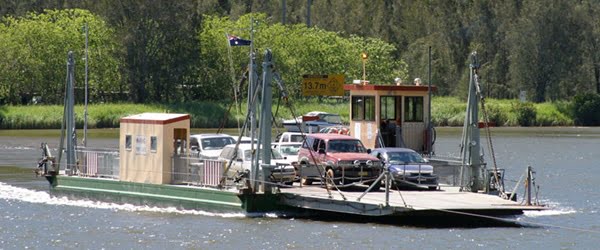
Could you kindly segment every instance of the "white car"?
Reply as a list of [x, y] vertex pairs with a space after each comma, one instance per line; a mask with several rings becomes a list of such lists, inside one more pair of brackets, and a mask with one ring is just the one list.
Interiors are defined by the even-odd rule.
[[190, 136], [190, 141], [189, 143], [192, 154], [197, 156], [201, 159], [217, 159], [223, 148], [227, 145], [236, 143], [236, 140], [232, 136], [225, 134], [196, 134]]
[[[296, 117], [295, 119], [286, 120], [282, 121], [282, 125], [290, 132], [300, 132], [300, 128], [304, 126], [304, 132], [314, 133], [325, 127], [337, 125], [342, 125], [341, 117], [337, 114], [333, 114], [320, 111], [313, 111], [308, 113], [303, 116]], [[303, 122], [303, 118], [307, 118], [312, 117], [310, 120]], [[302, 122], [304, 125], [302, 126]]]
[[298, 132], [284, 132], [282, 133], [277, 135], [274, 141], [276, 143], [284, 143], [295, 142], [300, 143], [304, 141], [304, 137], [302, 133]]
[[[251, 170], [252, 151], [251, 144], [239, 144], [238, 146], [237, 155], [234, 155], [236, 151], [235, 149], [235, 145], [228, 145], [224, 147], [217, 160], [225, 161], [225, 166], [228, 166], [230, 160], [233, 160], [226, 176], [233, 177], [238, 173]], [[274, 182], [282, 182], [290, 185], [296, 178], [296, 173], [294, 167], [286, 162], [285, 158], [275, 150], [271, 149], [271, 164], [276, 166], [274, 170], [273, 170], [269, 179]], [[262, 162], [260, 159], [258, 163]]]
[[279, 143], [273, 143], [272, 145], [273, 149], [281, 154], [286, 160], [290, 165], [294, 165], [298, 163], [298, 153], [302, 144], [302, 142], [283, 142]]

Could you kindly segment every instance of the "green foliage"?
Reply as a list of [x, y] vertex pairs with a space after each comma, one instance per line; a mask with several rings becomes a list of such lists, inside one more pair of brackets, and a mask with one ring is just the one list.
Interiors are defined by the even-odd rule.
[[560, 110], [560, 108], [565, 102], [546, 102], [544, 103], [540, 103], [536, 105], [536, 120], [535, 124], [541, 126], [570, 126], [574, 125], [574, 121], [569, 115], [569, 113], [566, 113]]
[[[186, 102], [188, 103], [147, 105], [139, 104], [98, 104], [90, 105], [88, 109], [88, 128], [117, 128], [121, 117], [146, 112], [186, 113], [191, 115], [191, 128], [217, 128], [221, 127], [232, 128], [237, 127], [243, 124], [247, 107], [244, 101], [238, 106], [232, 106], [228, 114], [229, 103], [202, 102]], [[535, 104], [531, 103], [522, 104], [514, 100], [507, 100], [487, 99], [486, 108], [490, 121], [495, 122], [497, 126], [528, 126], [524, 124], [544, 126], [572, 126], [574, 123], [569, 114], [563, 111], [565, 107], [571, 107], [576, 106], [565, 102], [559, 102]], [[31, 105], [29, 106], [6, 106], [0, 107], [0, 129], [59, 129], [62, 121], [63, 107], [56, 105]], [[300, 99], [291, 99], [291, 111], [286, 102], [275, 100], [272, 107], [275, 121], [279, 123], [283, 120], [304, 114], [311, 111], [323, 111], [340, 114], [343, 122], [349, 124], [349, 105], [347, 100], [327, 98], [312, 97]], [[456, 97], [434, 97], [432, 101], [432, 120], [435, 126], [463, 126], [466, 104]], [[81, 128], [83, 124], [83, 107], [80, 105], [75, 108], [77, 127]], [[480, 120], [483, 121], [483, 113], [480, 108]]]
[[[93, 102], [132, 101], [138, 103], [167, 103], [197, 101], [222, 101], [233, 98], [232, 86], [237, 84], [247, 64], [248, 47], [227, 48], [225, 32], [249, 39], [250, 15], [255, 17], [255, 43], [259, 66], [265, 49], [270, 47], [274, 51], [276, 67], [292, 94], [299, 94], [301, 74], [344, 74], [348, 82], [362, 77], [362, 66], [358, 54], [366, 50], [370, 57], [366, 64], [367, 78], [374, 83], [391, 83], [396, 76], [409, 83], [417, 76], [428, 82], [428, 48], [432, 50], [431, 81], [438, 89], [436, 94], [444, 96], [464, 96], [468, 71], [468, 53], [476, 50], [480, 56], [482, 89], [487, 97], [502, 99], [516, 98], [521, 91], [526, 91], [528, 99], [534, 102], [569, 100], [577, 94], [589, 91], [600, 92], [600, 5], [600, 1], [424, 1], [402, 0], [397, 1], [345, 0], [311, 1], [311, 18], [307, 20], [307, 1], [252, 0], [244, 1], [153, 1], [123, 0], [119, 2], [63, 0], [59, 1], [4, 1], [0, 10], [0, 104], [25, 104], [35, 96], [42, 96], [42, 102], [61, 103], [65, 73], [65, 57], [69, 48], [76, 52], [77, 84], [83, 83], [83, 33], [81, 29], [84, 18], [90, 25], [90, 80]], [[508, 123], [516, 122], [516, 116], [507, 115]], [[36, 14], [30, 11], [57, 9]]]
[[517, 102], [514, 106], [514, 112], [516, 113], [516, 117], [518, 125], [523, 126], [530, 126], [535, 125], [537, 112], [533, 104], [534, 103], [529, 102], [521, 103], [522, 102]]
[[[501, 106], [491, 104], [486, 106], [486, 110], [488, 122], [495, 124], [497, 125], [495, 126], [502, 126], [506, 124], [507, 118], [506, 113], [499, 107]], [[482, 111], [482, 116], [483, 114], [483, 109]]]
[[[19, 18], [4, 17], [0, 25], [0, 51], [3, 55], [0, 59], [0, 103], [26, 104], [36, 96], [41, 96], [44, 103], [62, 103], [66, 72], [66, 57], [68, 51], [74, 51], [76, 60], [76, 72], [84, 72], [84, 62], [79, 59], [84, 57], [85, 41], [85, 35], [82, 28], [86, 22], [91, 30], [89, 38], [89, 56], [93, 61], [89, 66], [90, 70], [89, 79], [90, 95], [97, 95], [102, 92], [114, 91], [120, 88], [119, 62], [116, 53], [116, 45], [113, 30], [99, 17], [86, 10], [76, 9], [67, 10], [47, 10], [41, 14], [31, 13]], [[84, 83], [84, 74], [76, 73], [76, 81], [79, 85]]]
[[[205, 16], [202, 29], [199, 35], [201, 46], [201, 54], [207, 63], [203, 65], [207, 84], [205, 88], [210, 94], [226, 97], [229, 91], [225, 91], [215, 86], [231, 86], [236, 84], [242, 68], [247, 64], [248, 47], [229, 47], [225, 34], [234, 34], [245, 39], [250, 39], [249, 28], [251, 17], [254, 21], [254, 48], [257, 54], [257, 64], [261, 62], [264, 51], [269, 48], [273, 51], [276, 70], [282, 77], [291, 96], [299, 96], [301, 89], [298, 83], [302, 81], [302, 75], [309, 74], [345, 74], [347, 83], [354, 79], [362, 79], [362, 62], [359, 54], [364, 51], [369, 55], [366, 65], [367, 79], [379, 83], [392, 83], [395, 77], [406, 75], [406, 64], [393, 58], [395, 47], [379, 39], [353, 36], [346, 38], [337, 33], [315, 28], [309, 28], [303, 25], [292, 25], [270, 24], [266, 15], [262, 14], [243, 15], [236, 21], [232, 21], [225, 17]], [[211, 92], [219, 89], [215, 94]]]
[[432, 100], [432, 108], [431, 110], [432, 122], [438, 126], [459, 126], [463, 124], [464, 120], [465, 113], [466, 107], [466, 103], [461, 101], [457, 98], [451, 97], [437, 97]]
[[586, 93], [582, 94], [576, 95], [573, 101], [573, 112], [575, 124], [579, 125], [590, 126], [596, 126], [600, 125], [600, 95], [592, 93]]

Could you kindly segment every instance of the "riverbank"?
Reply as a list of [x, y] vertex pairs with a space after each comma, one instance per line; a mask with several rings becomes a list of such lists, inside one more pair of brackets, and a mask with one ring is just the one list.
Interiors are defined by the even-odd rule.
[[[88, 128], [118, 128], [120, 118], [128, 115], [146, 112], [158, 112], [187, 113], [191, 115], [191, 128], [236, 128], [244, 119], [245, 104], [241, 105], [239, 109], [234, 107], [227, 113], [229, 103], [192, 102], [179, 104], [96, 104], [88, 106]], [[486, 111], [490, 121], [500, 127], [529, 126], [571, 126], [575, 123], [570, 111], [571, 103], [565, 102], [542, 103], [538, 104], [528, 103], [523, 104], [516, 100], [503, 100], [487, 99]], [[27, 106], [7, 106], [0, 108], [0, 129], [60, 129], [62, 121], [63, 107], [59, 105], [31, 105]], [[273, 110], [276, 120], [288, 119], [312, 111], [317, 110], [340, 114], [344, 122], [348, 124], [349, 114], [348, 101], [320, 98], [309, 98], [311, 99], [293, 102], [294, 114], [282, 103], [273, 105]], [[464, 101], [453, 97], [434, 97], [432, 101], [432, 122], [436, 127], [455, 126], [462, 126], [466, 109]], [[76, 105], [75, 110], [77, 127], [83, 127], [84, 119], [84, 110], [82, 105]]]
[[[545, 137], [549, 136], [570, 137], [584, 137], [591, 138], [600, 137], [600, 127], [558, 127], [493, 127], [489, 129], [493, 136], [538, 136]], [[60, 129], [16, 129], [14, 130], [0, 130], [0, 137], [13, 137], [18, 138], [22, 137], [39, 138], [41, 143], [46, 138], [60, 138]], [[88, 138], [93, 139], [119, 139], [119, 129], [107, 128], [109, 129], [88, 129]], [[446, 136], [451, 135], [456, 136], [460, 136], [463, 127], [434, 127], [438, 136]], [[191, 130], [191, 134], [206, 133], [216, 133], [218, 129], [211, 129], [195, 128]], [[226, 128], [220, 132], [232, 135], [238, 135], [238, 128]], [[78, 138], [83, 140], [83, 130], [77, 130]], [[486, 131], [481, 129], [481, 136], [486, 136]], [[273, 130], [274, 135], [283, 130]]]

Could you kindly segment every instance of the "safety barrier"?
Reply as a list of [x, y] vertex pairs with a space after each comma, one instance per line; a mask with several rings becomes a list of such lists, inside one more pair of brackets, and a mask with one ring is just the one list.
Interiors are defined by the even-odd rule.
[[113, 149], [93, 148], [78, 147], [76, 151], [78, 162], [77, 170], [76, 174], [80, 176], [112, 178], [118, 179], [119, 175], [119, 152]]

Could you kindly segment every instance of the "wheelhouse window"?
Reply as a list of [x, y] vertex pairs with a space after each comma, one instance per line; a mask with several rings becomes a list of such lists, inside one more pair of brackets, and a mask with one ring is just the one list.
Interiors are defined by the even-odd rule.
[[132, 148], [132, 136], [130, 135], [126, 135], [125, 140], [125, 146], [126, 150], [131, 150]]
[[381, 107], [380, 114], [380, 118], [383, 120], [395, 120], [396, 118], [396, 96], [381, 96], [380, 99], [380, 109]]
[[151, 136], [150, 138], [150, 142], [151, 152], [156, 152], [157, 150], [157, 137], [155, 136]]
[[351, 105], [352, 103], [352, 119], [358, 121], [358, 120], [375, 121], [375, 96], [352, 96]]
[[405, 121], [410, 122], [422, 122], [423, 120], [423, 97], [405, 97]]

